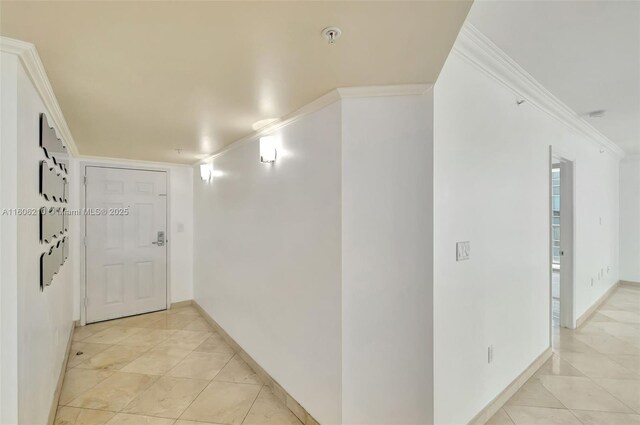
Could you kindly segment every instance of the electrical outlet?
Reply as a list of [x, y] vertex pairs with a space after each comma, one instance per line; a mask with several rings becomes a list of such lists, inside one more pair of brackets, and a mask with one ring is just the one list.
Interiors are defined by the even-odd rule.
[[491, 364], [493, 362], [494, 358], [494, 349], [493, 345], [491, 345], [488, 347], [487, 354], [487, 358], [488, 364]]
[[460, 242], [456, 242], [456, 261], [461, 261], [468, 260], [470, 257], [470, 241], [464, 241]]

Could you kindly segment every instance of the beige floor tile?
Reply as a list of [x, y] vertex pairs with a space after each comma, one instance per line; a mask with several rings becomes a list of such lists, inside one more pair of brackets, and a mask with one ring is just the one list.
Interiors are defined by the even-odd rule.
[[115, 344], [119, 342], [129, 336], [140, 331], [140, 328], [131, 328], [125, 327], [113, 326], [108, 328], [94, 334], [82, 340], [84, 342], [107, 344]]
[[597, 351], [603, 354], [636, 354], [639, 348], [620, 339], [607, 334], [576, 334], [575, 338], [593, 348]]
[[69, 357], [67, 365], [68, 369], [74, 367], [85, 361], [95, 355], [111, 347], [111, 345], [107, 344], [98, 344], [82, 342], [74, 342], [70, 348]]
[[114, 416], [114, 412], [78, 408], [65, 406], [61, 406], [57, 411], [54, 425], [103, 425], [107, 422]]
[[554, 335], [553, 338], [553, 351], [561, 353], [566, 352], [596, 353], [598, 352], [592, 347], [582, 342], [577, 339], [572, 335], [562, 335], [558, 336]]
[[157, 346], [157, 348], [174, 348], [192, 351], [210, 337], [211, 333], [206, 331], [197, 331], [179, 330], [162, 343]]
[[561, 358], [566, 361], [585, 375], [591, 378], [605, 378], [628, 379], [636, 379], [640, 378], [630, 370], [611, 360], [604, 355], [598, 354], [574, 353], [569, 352], [560, 354]]
[[576, 376], [583, 376], [585, 375], [576, 369], [567, 362], [561, 358], [559, 354], [553, 354], [551, 358], [545, 362], [541, 368], [536, 372], [535, 376], [546, 375]]
[[611, 317], [606, 316], [599, 312], [595, 312], [589, 319], [589, 322], [614, 322], [614, 319], [610, 318]]
[[640, 340], [640, 334], [635, 325], [616, 322], [589, 322], [580, 329], [579, 333], [587, 333], [606, 334], [615, 337], [634, 337]]
[[640, 415], [620, 413], [604, 412], [586, 411], [574, 410], [573, 412], [584, 425], [640, 425]]
[[157, 377], [148, 375], [129, 373], [115, 372], [114, 374], [89, 390], [83, 393], [69, 403], [70, 406], [113, 411], [119, 411], [146, 389], [157, 379]]
[[114, 326], [116, 325], [116, 321], [114, 320], [109, 320], [111, 321], [106, 321], [90, 324], [87, 325], [82, 328], [84, 328], [93, 332], [94, 333], [96, 333]]
[[165, 377], [161, 377], [143, 393], [126, 406], [123, 412], [171, 418], [178, 418], [207, 385], [210, 381], [203, 379], [196, 379]]
[[[583, 410], [609, 411], [614, 412], [632, 412], [629, 408], [616, 399], [588, 378], [584, 377], [548, 376], [541, 376], [539, 379], [546, 388], [565, 406], [570, 409]], [[507, 410], [512, 418], [513, 418], [509, 410]]]
[[205, 340], [201, 344], [195, 348], [195, 351], [210, 352], [217, 352], [234, 353], [233, 348], [227, 344], [221, 335], [217, 333], [213, 333]]
[[640, 381], [636, 380], [603, 379], [595, 379], [595, 382], [601, 386], [610, 393], [631, 408], [635, 410], [636, 413], [640, 413]]
[[111, 419], [106, 425], [172, 425], [175, 421], [172, 419], [163, 418], [121, 413], [119, 413]]
[[121, 369], [124, 372], [140, 373], [154, 375], [163, 375], [188, 355], [191, 351], [172, 348], [159, 348], [155, 347], [148, 351]]
[[144, 327], [159, 320], [163, 316], [159, 315], [149, 314], [134, 316], [121, 319], [117, 320], [116, 326], [127, 327]]
[[67, 371], [65, 375], [59, 400], [59, 404], [66, 405], [79, 395], [93, 387], [109, 377], [113, 373], [110, 371], [90, 370], [86, 370], [74, 368]]
[[264, 386], [252, 406], [242, 425], [302, 425], [300, 421], [273, 393], [268, 387]]
[[216, 376], [214, 380], [218, 381], [250, 384], [261, 385], [262, 381], [254, 371], [242, 360], [237, 353]]
[[114, 345], [109, 348], [95, 355], [94, 356], [78, 365], [77, 368], [86, 369], [119, 370], [139, 357], [149, 349], [146, 347], [132, 347], [126, 346]]
[[609, 355], [608, 357], [615, 362], [628, 369], [635, 373], [640, 375], [640, 354], [638, 355]]
[[65, 406], [59, 406], [57, 409], [55, 418], [54, 425], [74, 425], [79, 414], [81, 409]]
[[185, 420], [180, 419], [176, 421], [174, 425], [224, 425], [222, 424], [217, 424], [210, 422], [201, 422], [197, 421]]
[[205, 331], [209, 331], [212, 332], [213, 330], [211, 326], [203, 319], [196, 319], [190, 323], [183, 328], [185, 330]]
[[201, 317], [200, 312], [199, 314], [198, 310], [191, 306], [186, 306], [184, 307], [174, 308], [167, 310], [167, 314], [169, 315], [176, 314], [181, 314], [199, 317]]
[[202, 393], [197, 398], [186, 411], [182, 414], [181, 419], [237, 425], [241, 424], [246, 415], [262, 387], [255, 385], [228, 383], [212, 381]]
[[539, 379], [532, 378], [525, 383], [507, 403], [507, 405], [512, 405], [536, 407], [565, 408], [563, 404], [550, 392], [543, 386]]
[[91, 329], [86, 326], [82, 326], [84, 327], [75, 327], [74, 332], [72, 340], [75, 341], [81, 341], [86, 338], [98, 332]]
[[640, 314], [634, 311], [607, 310], [599, 310], [602, 314], [616, 321], [624, 323], [640, 323]]
[[509, 416], [504, 409], [500, 409], [485, 425], [515, 425]]
[[140, 331], [132, 335], [128, 336], [119, 342], [118, 345], [137, 346], [144, 346], [150, 348], [159, 344], [165, 341], [177, 332], [177, 330], [163, 329], [141, 329]]
[[162, 317], [158, 320], [143, 326], [148, 328], [169, 329], [173, 329], [178, 330], [182, 329], [189, 324], [198, 319], [198, 316], [193, 316], [181, 314], [174, 314], [172, 315], [166, 315]]
[[210, 380], [214, 378], [232, 358], [234, 354], [215, 352], [197, 352], [193, 351], [172, 369], [166, 374], [169, 376], [191, 378], [198, 378]]
[[515, 424], [516, 425], [582, 425], [580, 421], [567, 409], [559, 409], [535, 407], [515, 406], [507, 406], [505, 409]]

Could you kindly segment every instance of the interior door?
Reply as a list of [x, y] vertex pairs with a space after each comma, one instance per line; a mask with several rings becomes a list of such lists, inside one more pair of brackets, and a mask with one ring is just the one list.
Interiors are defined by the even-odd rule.
[[85, 242], [86, 262], [86, 321], [89, 323], [165, 309], [167, 304], [166, 260], [166, 172], [87, 166], [85, 172], [86, 238]]

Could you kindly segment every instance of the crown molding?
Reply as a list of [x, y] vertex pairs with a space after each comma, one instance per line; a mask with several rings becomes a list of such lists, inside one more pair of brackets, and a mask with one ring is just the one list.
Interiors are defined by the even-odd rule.
[[405, 96], [420, 95], [424, 94], [433, 88], [433, 84], [406, 84], [402, 85], [390, 85], [337, 88], [307, 104], [301, 108], [279, 119], [228, 145], [221, 150], [211, 155], [197, 161], [192, 164], [196, 165], [208, 162], [231, 151], [289, 125], [307, 115], [317, 111], [337, 101], [345, 99], [391, 96]]
[[599, 147], [607, 150], [620, 159], [625, 158], [625, 152], [619, 147], [546, 89], [526, 71], [476, 28], [467, 21], [463, 26], [455, 43], [452, 52], [487, 74], [504, 86], [525, 99], [531, 104], [581, 135]]
[[36, 48], [34, 44], [2, 36], [0, 36], [0, 51], [13, 54], [19, 57], [25, 69], [47, 109], [48, 116], [58, 132], [58, 136], [62, 139], [74, 156], [78, 154], [78, 150], [56, 98]]

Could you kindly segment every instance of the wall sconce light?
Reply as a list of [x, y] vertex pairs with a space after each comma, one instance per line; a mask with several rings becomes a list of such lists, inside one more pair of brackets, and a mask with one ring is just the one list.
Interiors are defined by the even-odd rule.
[[275, 162], [277, 155], [277, 151], [275, 145], [276, 145], [276, 141], [275, 137], [271, 136], [260, 137], [260, 161], [263, 163], [271, 163]]
[[214, 174], [213, 165], [212, 163], [202, 163], [204, 164], [200, 164], [200, 169], [201, 179], [204, 181], [210, 181]]

